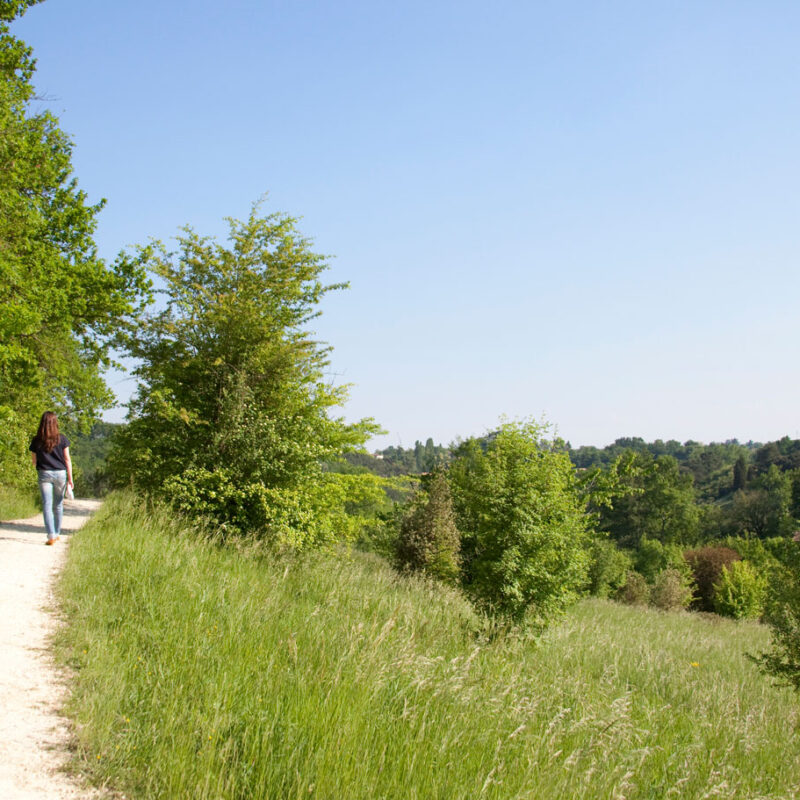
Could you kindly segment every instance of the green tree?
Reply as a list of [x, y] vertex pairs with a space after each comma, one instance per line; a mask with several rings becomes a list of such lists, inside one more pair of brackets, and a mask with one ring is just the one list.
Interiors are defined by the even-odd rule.
[[434, 470], [437, 458], [436, 449], [432, 438], [430, 436], [426, 441], [424, 447], [423, 465], [424, 471], [428, 472]]
[[[247, 491], [268, 505], [278, 502], [274, 492], [284, 490], [298, 525], [303, 524], [304, 493], [312, 493], [335, 476], [323, 479], [323, 462], [361, 445], [378, 427], [369, 419], [351, 425], [329, 413], [346, 399], [347, 387], [334, 386], [324, 378], [331, 349], [315, 340], [309, 328], [323, 295], [344, 285], [324, 285], [319, 278], [327, 263], [296, 230], [295, 220], [283, 214], [260, 215], [257, 203], [246, 221], [229, 220], [228, 246], [186, 228], [178, 238], [178, 251], [170, 253], [160, 242], [141, 247], [128, 257], [132, 267], [146, 269], [161, 284], [165, 307], [146, 316], [127, 340], [129, 354], [138, 360], [139, 389], [131, 402], [128, 425], [119, 437], [111, 459], [118, 481], [134, 481], [149, 491], [160, 491], [168, 479], [185, 498], [185, 484], [175, 480], [191, 469], [194, 480], [205, 485], [209, 475], [224, 472], [224, 485]], [[266, 500], [261, 488], [272, 492]]]
[[745, 455], [741, 454], [735, 463], [733, 477], [733, 490], [736, 491], [745, 489], [747, 485], [748, 471], [748, 463]]
[[795, 522], [791, 515], [792, 501], [792, 478], [791, 473], [783, 472], [773, 464], [759, 480], [760, 488], [766, 493], [768, 510], [766, 536], [775, 536], [788, 535], [794, 528]]
[[788, 474], [791, 482], [791, 500], [790, 513], [795, 520], [800, 520], [800, 468], [795, 468]]
[[699, 513], [696, 505], [692, 476], [681, 471], [675, 458], [666, 454], [654, 459], [647, 453], [639, 452], [628, 456], [630, 464], [626, 472], [621, 473], [617, 491], [608, 504], [599, 509], [599, 526], [622, 546], [636, 548], [643, 538], [655, 539], [664, 544], [689, 544], [695, 541], [699, 523]]
[[9, 24], [34, 4], [34, 0], [10, 0], [0, 4], [0, 264], [0, 483], [14, 483], [24, 471], [19, 469], [21, 459], [27, 459], [25, 443], [40, 413], [48, 407], [60, 414], [65, 428], [80, 424], [85, 430], [101, 408], [111, 405], [113, 398], [102, 378], [114, 334], [130, 322], [147, 288], [146, 280], [137, 265], [121, 262], [109, 268], [97, 255], [93, 235], [101, 203], [90, 205], [72, 174], [72, 143], [51, 113], [30, 108], [36, 96], [32, 81], [36, 65], [30, 48], [10, 33]]
[[425, 472], [425, 448], [418, 438], [414, 445], [414, 466], [417, 472]]
[[734, 496], [731, 514], [735, 529], [740, 532], [753, 534], [760, 538], [788, 535], [796, 525], [792, 513], [793, 489], [792, 474], [782, 471], [773, 463], [755, 482], [751, 488], [737, 492]]
[[562, 609], [585, 587], [589, 562], [587, 520], [574, 478], [574, 470], [567, 454], [557, 449], [546, 438], [547, 428], [534, 422], [506, 423], [484, 446], [476, 439], [467, 440], [458, 449], [449, 470], [459, 530], [462, 534], [462, 556], [465, 589], [478, 604], [492, 612], [520, 622], [530, 610], [537, 621], [543, 622]]

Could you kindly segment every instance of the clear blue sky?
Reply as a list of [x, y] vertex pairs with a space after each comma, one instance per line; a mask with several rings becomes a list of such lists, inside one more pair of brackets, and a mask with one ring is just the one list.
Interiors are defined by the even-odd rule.
[[[224, 234], [223, 216], [245, 217], [253, 200], [268, 191], [267, 208], [296, 214], [319, 251], [335, 255], [329, 277], [352, 282], [351, 291], [329, 296], [317, 332], [334, 346], [332, 372], [353, 385], [347, 417], [373, 416], [390, 432], [374, 444], [412, 444], [429, 436], [441, 442], [490, 430], [501, 416], [545, 415], [572, 444], [605, 444], [620, 436], [708, 440], [800, 437], [800, 371], [797, 364], [800, 281], [800, 4], [793, 2], [436, 2], [208, 0], [47, 0], [13, 26], [34, 47], [39, 66], [36, 84], [75, 141], [75, 173], [92, 199], [107, 198], [97, 236], [103, 256], [153, 236], [167, 239], [185, 222], [208, 234]], [[130, 383], [115, 386], [124, 399]]]

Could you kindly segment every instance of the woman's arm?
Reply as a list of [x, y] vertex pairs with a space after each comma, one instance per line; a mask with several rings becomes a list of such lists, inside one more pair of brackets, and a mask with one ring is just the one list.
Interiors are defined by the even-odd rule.
[[67, 469], [67, 482], [70, 487], [74, 487], [73, 479], [72, 474], [72, 464], [69, 451], [69, 447], [65, 447], [63, 450], [65, 464]]
[[30, 453], [33, 467], [36, 468], [37, 466], [37, 454], [33, 452]]

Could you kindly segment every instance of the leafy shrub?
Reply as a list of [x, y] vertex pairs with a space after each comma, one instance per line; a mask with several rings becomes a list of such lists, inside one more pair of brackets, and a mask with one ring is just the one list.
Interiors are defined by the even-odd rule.
[[451, 494], [444, 469], [437, 469], [430, 480], [426, 491], [420, 491], [409, 506], [401, 521], [397, 545], [396, 560], [399, 568], [414, 571], [422, 571], [449, 582], [457, 582], [460, 570], [460, 536], [455, 520]]
[[735, 561], [728, 567], [723, 567], [719, 579], [714, 585], [714, 606], [717, 613], [737, 619], [759, 617], [762, 613], [767, 587], [767, 580], [752, 566], [746, 561]]
[[691, 568], [693, 579], [697, 587], [693, 607], [699, 610], [710, 612], [715, 611], [714, 600], [714, 585], [719, 579], [723, 568], [728, 567], [734, 562], [741, 560], [739, 554], [731, 548], [716, 546], [708, 546], [696, 550], [688, 551], [683, 555]]
[[[775, 569], [772, 582], [765, 606], [764, 619], [771, 626], [772, 640], [771, 652], [763, 653], [757, 660], [762, 670], [800, 691], [800, 543], [791, 539], [783, 539], [780, 555], [781, 566]], [[770, 551], [778, 555], [770, 546]]]
[[625, 583], [617, 593], [617, 599], [622, 602], [629, 605], [647, 605], [650, 600], [650, 588], [644, 576], [634, 570], [630, 570], [627, 574]]
[[[787, 537], [769, 537], [763, 540], [759, 540], [763, 545], [768, 554], [779, 564], [793, 568], [797, 554], [797, 544]], [[747, 555], [742, 557], [751, 560]]]
[[531, 421], [505, 424], [487, 441], [469, 440], [460, 446], [449, 469], [458, 525], [461, 530], [464, 586], [474, 602], [487, 611], [519, 622], [531, 611], [528, 621], [542, 624], [572, 601], [585, 586], [589, 561], [587, 524], [583, 505], [576, 491], [574, 469], [567, 454], [544, 439], [547, 428]]
[[7, 488], [29, 486], [30, 472], [28, 449], [31, 433], [36, 431], [35, 418], [26, 418], [5, 405], [3, 400], [0, 404], [0, 457], [0, 486]]
[[588, 591], [593, 595], [599, 597], [607, 597], [617, 592], [624, 584], [627, 578], [627, 574], [632, 566], [630, 555], [621, 550], [612, 542], [604, 538], [595, 538], [592, 543], [590, 554], [591, 559], [588, 575]]
[[773, 648], [771, 652], [762, 654], [757, 660], [763, 671], [776, 677], [782, 682], [792, 686], [796, 691], [800, 692], [800, 615], [797, 610], [797, 605], [781, 604], [778, 610], [770, 616], [769, 622], [772, 627], [772, 642]]
[[693, 598], [693, 587], [685, 571], [673, 568], [667, 568], [657, 575], [652, 587], [650, 600], [651, 604], [664, 611], [670, 611], [684, 609], [689, 606]]
[[297, 549], [338, 540], [353, 540], [370, 517], [359, 511], [386, 502], [381, 479], [372, 475], [324, 475], [321, 480], [298, 489], [268, 488], [259, 483], [236, 484], [229, 472], [223, 469], [212, 471], [195, 468], [167, 480], [164, 485], [163, 493], [175, 509], [188, 515], [208, 519], [220, 533], [227, 535], [252, 534], [275, 545]]
[[742, 559], [763, 572], [777, 566], [779, 562], [772, 551], [777, 541], [783, 544], [786, 540], [782, 537], [776, 537], [766, 540], [759, 539], [754, 537], [729, 536], [718, 543], [736, 551]]
[[673, 544], [663, 544], [659, 540], [643, 538], [640, 543], [634, 557], [634, 564], [636, 571], [642, 574], [650, 583], [654, 582], [659, 574], [668, 569], [672, 569], [688, 575], [689, 570], [680, 548]]

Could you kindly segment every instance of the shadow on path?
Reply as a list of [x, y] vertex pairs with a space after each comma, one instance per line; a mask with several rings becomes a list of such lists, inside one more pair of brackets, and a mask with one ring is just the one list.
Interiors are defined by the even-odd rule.
[[26, 522], [0, 522], [0, 539], [7, 539], [8, 537], [4, 535], [6, 531], [13, 531], [16, 533], [44, 533], [44, 525], [32, 525]]

